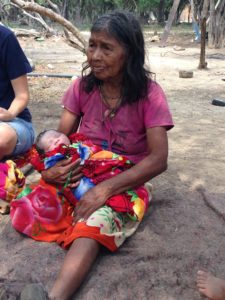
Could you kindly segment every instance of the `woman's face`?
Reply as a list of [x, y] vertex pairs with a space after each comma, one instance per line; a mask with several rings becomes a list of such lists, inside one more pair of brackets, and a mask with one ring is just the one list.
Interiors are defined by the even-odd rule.
[[103, 81], [116, 80], [120, 79], [122, 74], [126, 58], [126, 54], [124, 49], [120, 43], [114, 38], [104, 31], [96, 32], [91, 33], [91, 37], [90, 37], [88, 46], [87, 53], [88, 62], [95, 77]]

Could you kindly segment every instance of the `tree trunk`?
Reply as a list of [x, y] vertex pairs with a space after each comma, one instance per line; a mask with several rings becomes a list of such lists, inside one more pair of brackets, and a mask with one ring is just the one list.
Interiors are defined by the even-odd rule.
[[75, 9], [73, 11], [73, 19], [74, 19], [76, 24], [82, 24], [81, 11], [81, 6], [79, 2], [77, 5], [76, 3]]
[[216, 25], [215, 44], [215, 48], [219, 48], [223, 47], [223, 44], [225, 36], [225, 0], [220, 3], [220, 4], [217, 11], [216, 12]]
[[68, 0], [64, 0], [63, 3], [62, 10], [62, 14], [64, 18], [68, 19], [69, 15], [68, 8]]
[[193, 8], [192, 14], [193, 12], [193, 16], [196, 22], [197, 22], [198, 16], [198, 6], [197, 6], [195, 1], [193, 0], [189, 0], [191, 4], [192, 10]]
[[204, 0], [201, 17], [201, 48], [200, 52], [199, 69], [205, 69], [207, 66], [207, 64], [205, 60], [206, 41], [206, 22], [208, 14], [209, 2], [209, 0]]
[[203, 6], [202, 13], [201, 15], [202, 19], [206, 17], [206, 19], [207, 19], [209, 8], [209, 0], [204, 0]]
[[200, 59], [198, 68], [201, 69], [205, 69], [207, 66], [207, 64], [205, 60], [205, 51], [206, 35], [206, 17], [203, 17], [201, 21], [201, 44]]
[[164, 14], [165, 4], [165, 0], [160, 0], [158, 8], [158, 23], [160, 24], [164, 24], [165, 19]]
[[225, 38], [225, 0], [218, 0], [215, 6], [215, 0], [210, 0], [210, 7], [209, 28], [209, 42], [208, 44], [210, 48], [219, 48], [223, 47], [223, 43]]
[[209, 26], [208, 41], [208, 45], [211, 49], [214, 46], [215, 42], [215, 35], [216, 25], [216, 21], [215, 4], [215, 0], [210, 0], [210, 13]]
[[160, 47], [165, 47], [166, 42], [168, 38], [171, 27], [177, 11], [180, 1], [181, 0], [174, 0], [173, 5], [170, 11], [166, 26], [165, 25], [164, 31], [161, 38]]

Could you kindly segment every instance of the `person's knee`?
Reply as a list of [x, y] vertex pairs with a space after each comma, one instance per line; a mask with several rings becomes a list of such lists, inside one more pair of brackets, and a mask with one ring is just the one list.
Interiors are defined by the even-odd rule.
[[7, 155], [11, 154], [13, 151], [16, 145], [17, 141], [17, 135], [14, 129], [9, 126], [5, 124], [1, 125], [0, 126], [0, 159]]

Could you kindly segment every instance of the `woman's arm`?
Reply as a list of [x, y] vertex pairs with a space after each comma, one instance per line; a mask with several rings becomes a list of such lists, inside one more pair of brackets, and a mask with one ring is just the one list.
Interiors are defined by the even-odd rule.
[[27, 77], [28, 76], [24, 75], [10, 81], [12, 85], [15, 95], [15, 97], [10, 106], [8, 110], [3, 108], [0, 108], [0, 120], [3, 121], [8, 121], [12, 120], [20, 113], [26, 108], [29, 100], [29, 93], [28, 86]]
[[68, 135], [77, 131], [79, 126], [80, 121], [80, 117], [75, 114], [64, 108], [62, 113], [61, 116], [58, 128], [58, 132], [59, 131], [67, 135]]
[[86, 219], [88, 216], [105, 203], [107, 199], [114, 195], [121, 193], [133, 188], [141, 185], [158, 175], [167, 169], [168, 145], [167, 132], [164, 127], [156, 127], [147, 129], [147, 136], [149, 152], [149, 155], [140, 162], [130, 169], [123, 172], [116, 176], [112, 177], [112, 178], [102, 182], [95, 187], [86, 192], [77, 205], [75, 211], [75, 222], [80, 218]]
[[[82, 176], [83, 175], [79, 172], [81, 171], [80, 162], [81, 160], [79, 159], [73, 162], [71, 162], [71, 158], [60, 161], [52, 167], [46, 170], [42, 171], [42, 178], [47, 182], [55, 184], [63, 184], [65, 183], [70, 172], [72, 171], [71, 175], [70, 176], [70, 180], [74, 183], [73, 185], [74, 187], [79, 184], [79, 180]], [[78, 128], [80, 120], [80, 117], [79, 117], [71, 112], [64, 108], [63, 112], [62, 112], [58, 128], [59, 131], [67, 135], [71, 134], [72, 132], [76, 132]]]
[[104, 188], [107, 198], [113, 195], [118, 194], [133, 188], [141, 185], [163, 172], [167, 169], [168, 147], [167, 130], [163, 127], [156, 127], [154, 128], [147, 129], [147, 136], [149, 152], [149, 155], [133, 167], [130, 169], [116, 176], [105, 182], [105, 186]]

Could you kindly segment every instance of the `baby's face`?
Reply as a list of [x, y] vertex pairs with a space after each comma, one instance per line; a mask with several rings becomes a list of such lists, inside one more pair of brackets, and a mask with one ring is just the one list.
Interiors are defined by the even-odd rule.
[[69, 145], [70, 143], [70, 141], [68, 137], [64, 134], [58, 132], [50, 131], [51, 132], [46, 132], [46, 134], [42, 137], [42, 141], [44, 152], [46, 152], [51, 151], [57, 147], [61, 144]]

